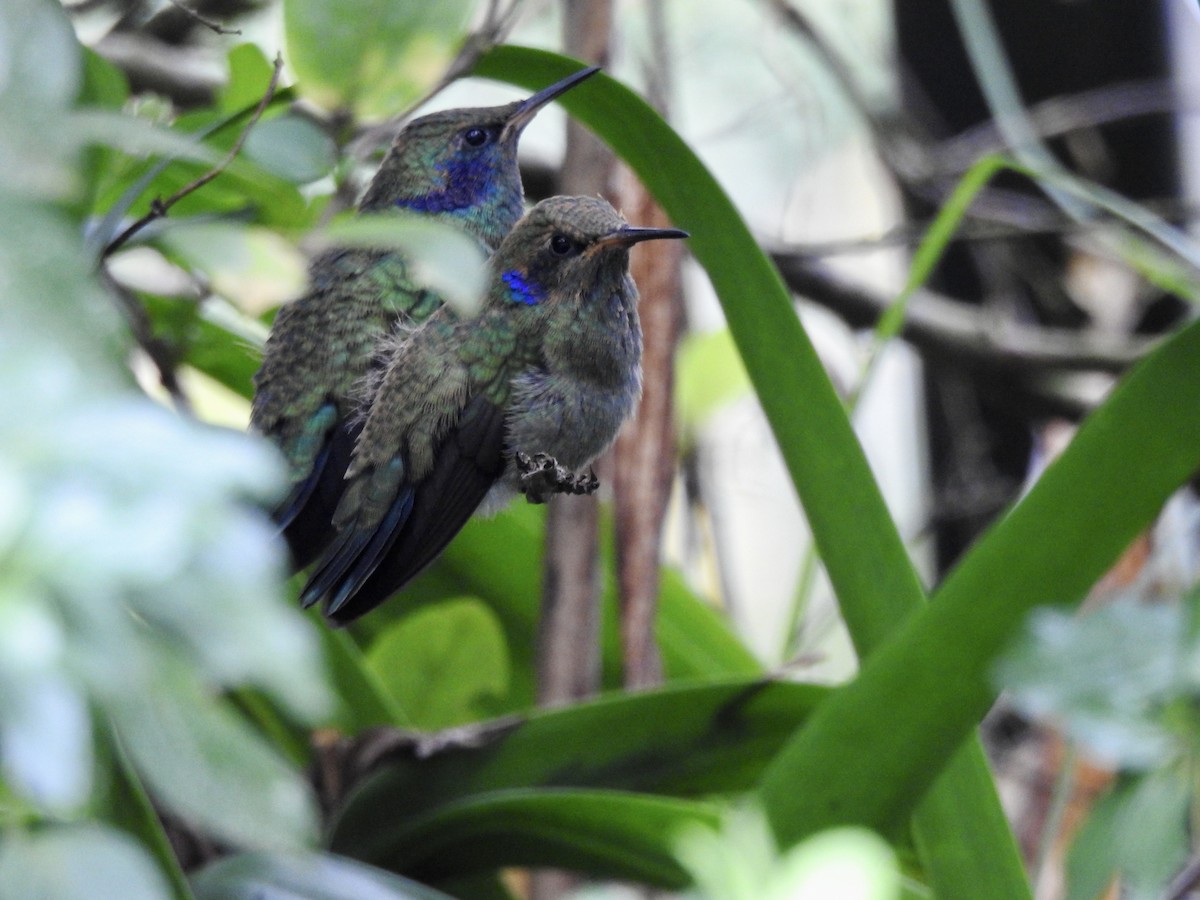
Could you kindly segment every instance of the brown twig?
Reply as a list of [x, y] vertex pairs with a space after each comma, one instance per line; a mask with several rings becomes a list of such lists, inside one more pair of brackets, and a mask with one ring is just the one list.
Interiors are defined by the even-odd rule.
[[[639, 310], [643, 334], [643, 396], [633, 419], [624, 427], [616, 443], [614, 495], [616, 528], [616, 550], [624, 685], [630, 689], [644, 689], [661, 683], [663, 673], [656, 632], [663, 523], [676, 470], [677, 448], [674, 402], [674, 354], [684, 325], [681, 277], [683, 246], [677, 242], [667, 241], [645, 245], [633, 255], [631, 269], [640, 293]], [[647, 73], [648, 95], [665, 117], [670, 89], [670, 57], [660, 1], [647, 5], [655, 54], [654, 64]], [[667, 227], [670, 223], [664, 211], [633, 176], [621, 180], [621, 206], [634, 223], [654, 227]]]
[[[907, 309], [901, 335], [925, 353], [953, 359], [981, 368], [1028, 372], [1054, 370], [1122, 372], [1151, 350], [1155, 339], [1084, 332], [1004, 321], [980, 307], [953, 300], [926, 289], [915, 294]], [[853, 327], [872, 327], [889, 306], [890, 298], [846, 281], [819, 264], [779, 248], [770, 253], [790, 289], [835, 312]]]
[[[543, 705], [552, 706], [576, 700], [597, 692], [600, 682], [599, 629], [598, 509], [594, 497], [558, 496], [549, 503], [541, 611], [538, 630], [537, 661], [538, 700]], [[613, 166], [612, 154], [593, 135], [569, 120], [566, 153], [561, 183], [564, 193], [592, 195], [608, 190]], [[571, 0], [562, 4], [567, 52], [581, 59], [600, 65], [608, 58], [612, 19], [612, 0]], [[602, 482], [607, 482], [603, 458], [597, 466]]]
[[152, 201], [150, 211], [129, 226], [105, 246], [100, 258], [107, 258], [123, 246], [135, 235], [153, 221], [165, 217], [172, 206], [218, 177], [238, 155], [250, 131], [259, 120], [276, 91], [283, 64], [282, 55], [276, 55], [272, 74], [266, 90], [252, 114], [246, 126], [239, 135], [223, 160], [211, 169], [164, 200], [157, 197]]
[[228, 29], [219, 24], [204, 17], [194, 10], [186, 6], [179, 0], [169, 0], [170, 3], [184, 14], [202, 26], [211, 30], [218, 35], [236, 35], [240, 36], [243, 32], [239, 29]]

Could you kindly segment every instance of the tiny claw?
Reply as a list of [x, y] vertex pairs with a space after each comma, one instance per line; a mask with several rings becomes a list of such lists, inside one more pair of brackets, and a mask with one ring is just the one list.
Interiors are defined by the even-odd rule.
[[531, 456], [519, 450], [515, 455], [514, 460], [520, 473], [520, 489], [530, 503], [538, 504], [545, 503], [554, 494], [586, 495], [594, 493], [599, 488], [599, 481], [591, 470], [585, 475], [577, 475], [559, 464], [555, 458], [545, 453], [538, 453]]

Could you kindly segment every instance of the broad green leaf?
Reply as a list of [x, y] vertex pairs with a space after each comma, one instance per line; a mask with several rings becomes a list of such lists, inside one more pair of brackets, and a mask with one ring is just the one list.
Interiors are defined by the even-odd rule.
[[243, 43], [232, 48], [227, 55], [228, 79], [217, 95], [217, 107], [226, 114], [235, 114], [247, 108], [254, 108], [264, 96], [272, 75], [272, 65], [258, 45], [251, 43]]
[[1175, 767], [1152, 772], [1134, 779], [1125, 779], [1095, 805], [1069, 851], [1066, 868], [1068, 900], [1091, 900], [1099, 895], [1115, 876], [1121, 876], [1124, 889], [1121, 895], [1139, 899], [1164, 896], [1165, 885], [1188, 857], [1188, 813], [1193, 790], [1188, 777]]
[[436, 4], [411, 0], [285, 0], [283, 6], [288, 58], [305, 96], [329, 110], [350, 109], [360, 116], [372, 117], [393, 115], [411, 104], [438, 81], [466, 36], [466, 24], [475, 5], [474, 0], [442, 0]]
[[175, 680], [171, 685], [145, 697], [131, 697], [115, 708], [114, 720], [123, 745], [156, 796], [178, 814], [211, 833], [239, 845], [269, 849], [295, 849], [313, 843], [316, 832], [316, 803], [300, 774], [290, 769], [276, 753], [224, 705]]
[[460, 598], [436, 604], [395, 621], [373, 641], [366, 657], [379, 681], [411, 718], [414, 727], [424, 730], [436, 730], [484, 718], [488, 699], [502, 696], [507, 692], [509, 665], [503, 633], [497, 618], [482, 602], [472, 598]]
[[132, 837], [154, 856], [160, 869], [171, 882], [172, 896], [180, 900], [189, 900], [191, 893], [177, 857], [166, 834], [161, 820], [129, 759], [119, 745], [110, 727], [100, 730], [97, 736], [97, 755], [102, 758], [96, 768], [108, 777], [100, 776], [93, 804], [96, 818], [125, 832]]
[[144, 850], [126, 834], [118, 830], [97, 825], [53, 826], [31, 834], [8, 830], [0, 847], [0, 896], [8, 898], [53, 898], [57, 900], [88, 900], [101, 897], [120, 897], [124, 900], [159, 900], [170, 895], [167, 883]]
[[611, 791], [554, 789], [515, 789], [472, 796], [372, 836], [369, 842], [344, 849], [372, 863], [436, 883], [439, 878], [514, 866], [551, 866], [575, 870], [595, 877], [640, 881], [668, 888], [684, 888], [690, 880], [672, 853], [673, 840], [683, 828], [698, 824], [714, 827], [719, 821], [718, 807], [705, 803]]
[[295, 900], [302, 897], [306, 900], [453, 900], [449, 896], [426, 886], [385, 871], [347, 859], [325, 854], [284, 854], [250, 853], [223, 858], [199, 870], [191, 879], [196, 900]]
[[891, 834], [900, 829], [927, 786], [996, 698], [988, 679], [992, 664], [1031, 610], [1041, 605], [1077, 603], [1134, 537], [1149, 524], [1168, 496], [1200, 467], [1200, 417], [1195, 416], [1194, 385], [1200, 381], [1200, 324], [1192, 324], [1166, 341], [1126, 376], [1110, 396], [1084, 423], [1068, 448], [1052, 463], [1029, 493], [984, 535], [938, 590], [932, 603], [908, 620], [892, 641], [867, 660], [857, 679], [837, 692], [780, 757], [764, 781], [764, 794], [774, 821], [793, 837], [850, 820]]
[[692, 797], [745, 791], [753, 786], [772, 757], [828, 691], [821, 687], [781, 682], [745, 681], [710, 684], [675, 685], [635, 694], [611, 693], [573, 707], [537, 711], [525, 719], [502, 720], [482, 728], [465, 745], [443, 742], [440, 751], [393, 755], [349, 797], [334, 823], [330, 840], [333, 848], [358, 857], [381, 841], [390, 843], [406, 825], [406, 817], [425, 814], [481, 794], [528, 787], [609, 789]]
[[[841, 404], [797, 318], [790, 297], [777, 271], [764, 255], [730, 200], [688, 146], [636, 95], [601, 74], [560, 99], [563, 107], [595, 132], [632, 167], [677, 225], [690, 231], [689, 249], [707, 272], [720, 299], [731, 332], [787, 464], [856, 647], [864, 655], [883, 643], [901, 622], [921, 607], [925, 596]], [[920, 845], [940, 851], [922, 859], [937, 890], [947, 896], [1014, 898], [1030, 895], [1015, 843], [1004, 821], [979, 743], [974, 740], [956, 761], [956, 785], [967, 793], [941, 798], [919, 813], [913, 825]], [[566, 76], [578, 63], [547, 53], [516, 47], [498, 47], [483, 56], [474, 73], [532, 87]], [[858, 774], [837, 763], [822, 771], [854, 779]], [[806, 813], [792, 808], [784, 815], [802, 820]], [[800, 833], [788, 826], [785, 839], [794, 840]]]
[[248, 135], [243, 148], [245, 154], [265, 170], [293, 184], [307, 184], [329, 175], [337, 162], [337, 149], [331, 137], [309, 118], [294, 114], [284, 114], [259, 123]]

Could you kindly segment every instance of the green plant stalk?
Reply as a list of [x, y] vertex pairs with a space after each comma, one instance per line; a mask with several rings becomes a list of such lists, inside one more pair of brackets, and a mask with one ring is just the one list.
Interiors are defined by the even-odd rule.
[[[924, 603], [925, 595], [841, 404], [799, 320], [781, 277], [764, 255], [727, 195], [691, 150], [653, 110], [628, 89], [601, 74], [560, 100], [571, 114], [602, 137], [637, 174], [677, 225], [691, 231], [690, 250], [705, 268], [719, 297], [733, 336], [803, 503], [817, 544], [858, 651], [864, 658]], [[946, 848], [967, 833], [986, 831], [986, 838], [954, 856], [938, 854], [923, 859], [935, 887], [944, 895], [1016, 898], [1030, 895], [1012, 833], [1004, 823], [980, 746], [973, 740], [959, 764], [972, 775], [961, 782], [969, 791], [922, 810], [914, 823], [924, 848]], [[554, 54], [518, 47], [497, 47], [481, 57], [473, 72], [533, 89], [565, 76], [582, 64]], [[775, 828], [786, 845], [793, 844], [808, 817], [805, 810], [788, 807], [783, 813], [795, 821]], [[791, 792], [787, 777], [767, 790]], [[854, 772], [835, 761], [824, 773]]]
[[[1151, 522], [1169, 495], [1200, 468], [1200, 416], [1195, 415], [1194, 388], [1200, 381], [1200, 323], [1194, 323], [1168, 340], [1136, 367], [1083, 425], [1073, 441], [1024, 498], [985, 534], [939, 588], [932, 602], [906, 622], [891, 641], [866, 661], [857, 679], [833, 694], [776, 760], [763, 781], [769, 812], [790, 842], [821, 828], [853, 821], [892, 835], [901, 830], [932, 780], [996, 698], [988, 677], [990, 666], [1035, 606], [1077, 603], [1131, 540]], [[834, 771], [853, 772], [853, 778], [830, 778]]]

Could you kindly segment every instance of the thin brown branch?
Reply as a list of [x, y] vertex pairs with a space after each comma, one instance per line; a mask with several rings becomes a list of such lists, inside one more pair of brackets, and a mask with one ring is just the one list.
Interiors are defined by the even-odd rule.
[[[585, 697], [599, 689], [600, 680], [599, 629], [598, 510], [595, 497], [558, 496], [549, 503], [541, 615], [539, 623], [537, 671], [539, 703], [553, 705]], [[567, 52], [581, 59], [600, 64], [607, 58], [612, 24], [612, 0], [571, 0], [563, 3], [563, 31]], [[611, 153], [595, 153], [596, 139], [573, 122], [568, 122], [567, 151], [560, 183], [564, 193], [591, 195], [608, 190], [613, 164]], [[597, 464], [602, 483], [606, 482], [604, 459]]]
[[[1083, 332], [1004, 321], [976, 306], [961, 303], [928, 290], [921, 290], [910, 300], [901, 335], [921, 351], [979, 367], [1002, 370], [1018, 369], [1028, 374], [1037, 370], [1090, 370], [1120, 374], [1156, 346], [1156, 339]], [[790, 289], [833, 311], [853, 327], [872, 327], [887, 308], [892, 298], [852, 284], [816, 262], [778, 248], [770, 254]]]
[[[616, 528], [616, 554], [624, 685], [630, 689], [643, 689], [661, 683], [663, 672], [656, 631], [663, 523], [676, 470], [677, 444], [674, 411], [674, 372], [675, 352], [683, 326], [681, 271], [684, 247], [672, 240], [645, 244], [632, 255], [631, 272], [640, 292], [639, 311], [643, 334], [643, 396], [634, 417], [621, 432], [615, 448], [614, 496]], [[665, 117], [670, 89], [670, 57], [660, 1], [653, 0], [647, 7], [655, 57], [647, 72], [648, 95]], [[642, 226], [665, 227], [671, 225], [665, 212], [630, 172], [621, 182], [621, 206], [630, 220]]]
[[212, 21], [199, 14], [198, 12], [186, 6], [179, 0], [168, 0], [171, 4], [189, 18], [204, 27], [209, 29], [219, 35], [236, 35], [240, 36], [243, 32], [239, 29], [228, 29], [218, 23]]
[[276, 55], [273, 71], [266, 90], [245, 126], [224, 158], [217, 165], [164, 200], [157, 197], [152, 201], [150, 211], [126, 228], [104, 248], [100, 258], [107, 258], [123, 246], [135, 235], [153, 221], [166, 216], [172, 206], [209, 183], [225, 171], [239, 153], [250, 131], [259, 120], [276, 92], [283, 63], [281, 55]]

